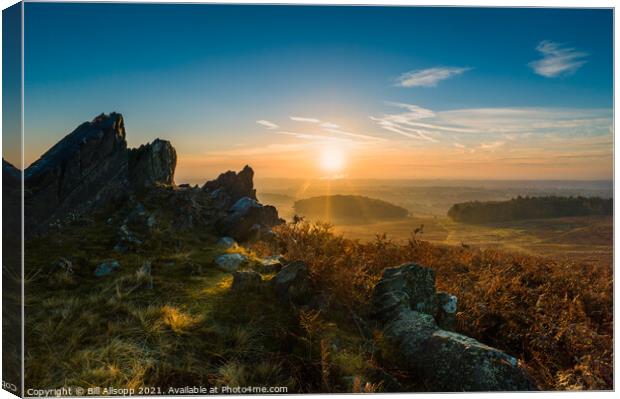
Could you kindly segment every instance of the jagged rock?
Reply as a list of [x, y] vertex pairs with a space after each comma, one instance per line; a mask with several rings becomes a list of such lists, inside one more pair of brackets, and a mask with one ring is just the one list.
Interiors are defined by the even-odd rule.
[[243, 197], [247, 197], [256, 201], [256, 191], [253, 185], [253, 181], [254, 171], [247, 164], [238, 174], [233, 171], [228, 171], [219, 175], [216, 180], [206, 182], [202, 189], [211, 193], [212, 197], [225, 200], [222, 209], [227, 209], [233, 204]]
[[286, 266], [272, 278], [271, 283], [279, 300], [286, 302], [292, 302], [299, 305], [308, 303], [312, 297], [309, 279], [309, 274], [307, 265], [301, 261], [295, 261]]
[[229, 237], [222, 237], [218, 240], [217, 245], [220, 247], [224, 249], [228, 249], [237, 247], [237, 243], [233, 238]]
[[433, 270], [413, 263], [384, 269], [382, 277], [373, 292], [372, 311], [375, 316], [380, 319], [390, 318], [393, 312], [398, 311], [400, 307], [412, 308], [414, 310], [434, 316], [437, 312], [438, 307], [435, 286], [435, 275]]
[[527, 374], [515, 358], [501, 351], [483, 344], [472, 338], [442, 329], [437, 324], [437, 313], [456, 313], [456, 298], [446, 293], [435, 294], [434, 275], [431, 270], [415, 264], [406, 264], [399, 267], [386, 269], [381, 280], [377, 285], [373, 293], [373, 314], [383, 325], [383, 335], [388, 343], [393, 348], [390, 352], [397, 364], [417, 376], [434, 391], [452, 392], [459, 391], [500, 391], [535, 390], [535, 387]]
[[269, 256], [261, 260], [260, 259], [261, 270], [266, 273], [278, 273], [284, 266], [285, 261], [283, 255], [276, 255], [272, 256]]
[[224, 271], [229, 272], [235, 272], [241, 266], [247, 262], [247, 257], [241, 254], [235, 253], [231, 254], [224, 254], [216, 257], [214, 261], [218, 268]]
[[58, 270], [68, 274], [72, 274], [74, 273], [73, 264], [69, 259], [65, 258], [60, 258], [58, 261], [53, 264], [53, 268], [54, 270]]
[[115, 112], [108, 115], [102, 114], [91, 121], [81, 125], [51, 148], [24, 171], [26, 191], [26, 230], [28, 235], [42, 226], [47, 226], [50, 220], [61, 219], [68, 211], [79, 212], [89, 210], [94, 206], [116, 196], [124, 195], [123, 185], [126, 181], [127, 169], [127, 154], [123, 116]]
[[260, 274], [256, 272], [252, 271], [235, 271], [233, 274], [232, 290], [237, 291], [253, 291], [258, 290], [261, 286], [262, 282], [262, 278]]
[[254, 199], [247, 197], [243, 197], [232, 205], [227, 215], [217, 223], [217, 227], [220, 232], [239, 241], [262, 238], [261, 234], [272, 227], [283, 223], [284, 221], [278, 217], [278, 213], [275, 207], [267, 205], [263, 206]]
[[139, 188], [149, 187], [158, 183], [169, 185], [174, 185], [174, 175], [177, 159], [177, 155], [175, 150], [169, 141], [158, 139], [149, 144], [143, 145], [136, 149], [129, 150], [129, 178], [134, 187]]
[[97, 277], [102, 277], [106, 276], [110, 274], [115, 270], [119, 268], [120, 268], [120, 263], [116, 260], [110, 260], [102, 263], [98, 265], [93, 274]]

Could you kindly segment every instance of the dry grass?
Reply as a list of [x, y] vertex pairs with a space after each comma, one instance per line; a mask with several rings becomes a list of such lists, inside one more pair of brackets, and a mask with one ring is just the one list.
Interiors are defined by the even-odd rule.
[[282, 248], [290, 259], [301, 259], [310, 264], [312, 279], [330, 295], [337, 306], [352, 309], [364, 309], [369, 301], [372, 290], [384, 268], [407, 262], [415, 262], [431, 267], [436, 271], [438, 288], [455, 294], [459, 299], [459, 331], [502, 349], [522, 360], [541, 389], [550, 390], [591, 389], [613, 389], [613, 276], [611, 267], [605, 265], [583, 264], [488, 250], [482, 251], [451, 247], [443, 247], [412, 239], [405, 244], [396, 243], [383, 236], [377, 236], [373, 242], [361, 243], [332, 234], [330, 225], [302, 222], [283, 226], [279, 230]]

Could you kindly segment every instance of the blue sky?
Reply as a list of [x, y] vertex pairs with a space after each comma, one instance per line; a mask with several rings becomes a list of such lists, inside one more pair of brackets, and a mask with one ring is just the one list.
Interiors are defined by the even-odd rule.
[[[367, 165], [388, 158], [383, 174], [397, 177], [610, 178], [612, 174], [612, 14], [611, 10], [362, 7], [248, 6], [114, 4], [55, 4], [27, 3], [25, 21], [25, 101], [26, 163], [34, 161], [42, 152], [80, 123], [102, 112], [119, 111], [125, 115], [129, 144], [135, 146], [158, 137], [170, 139], [179, 153], [179, 176], [187, 180], [215, 175], [222, 168], [239, 168], [239, 163], [254, 163], [268, 176], [320, 174], [326, 172], [312, 163], [330, 146], [348, 162], [342, 173], [352, 177], [370, 177]], [[501, 166], [490, 175], [488, 164]], [[299, 166], [279, 170], [295, 161]]]

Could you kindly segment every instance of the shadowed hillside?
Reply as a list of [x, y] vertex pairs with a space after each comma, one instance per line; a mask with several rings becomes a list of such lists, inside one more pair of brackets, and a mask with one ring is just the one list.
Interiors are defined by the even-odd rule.
[[294, 205], [295, 212], [300, 215], [315, 220], [320, 220], [328, 222], [358, 224], [362, 224], [386, 220], [393, 220], [406, 218], [409, 212], [403, 208], [381, 200], [355, 195], [334, 195], [330, 196], [320, 196], [296, 201]]

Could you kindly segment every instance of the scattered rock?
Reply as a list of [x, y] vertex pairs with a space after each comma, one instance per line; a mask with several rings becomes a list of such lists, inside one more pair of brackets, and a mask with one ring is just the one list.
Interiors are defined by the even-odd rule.
[[233, 274], [232, 290], [237, 291], [253, 291], [257, 290], [261, 287], [262, 283], [262, 278], [260, 274], [256, 272], [252, 271], [235, 271]]
[[175, 150], [169, 141], [157, 139], [149, 144], [143, 145], [136, 149], [129, 149], [129, 178], [133, 186], [137, 188], [149, 187], [157, 184], [174, 185], [174, 175], [177, 159], [177, 155]]
[[68, 274], [72, 274], [74, 273], [73, 264], [69, 259], [65, 258], [60, 258], [58, 261], [53, 264], [53, 268], [60, 271], [64, 272]]
[[154, 215], [149, 215], [147, 219], [146, 224], [149, 229], [153, 229], [156, 225], [157, 223], [156, 219]]
[[241, 254], [234, 253], [232, 254], [224, 254], [219, 256], [215, 258], [215, 263], [217, 267], [224, 271], [229, 272], [235, 272], [239, 267], [247, 262], [247, 257]]
[[535, 390], [534, 384], [515, 358], [501, 351], [483, 344], [472, 338], [439, 328], [436, 319], [446, 318], [456, 312], [457, 298], [447, 293], [435, 294], [434, 275], [433, 270], [414, 264], [406, 264], [401, 266], [384, 270], [381, 281], [377, 284], [373, 293], [372, 309], [374, 316], [383, 324], [383, 334], [386, 340], [393, 349], [391, 354], [398, 365], [418, 376], [434, 391], [452, 392], [461, 391], [512, 391]]
[[118, 261], [114, 260], [110, 260], [102, 263], [98, 265], [93, 274], [97, 277], [102, 277], [106, 276], [110, 274], [115, 270], [119, 268], [120, 268], [120, 263]]
[[295, 261], [284, 267], [272, 278], [271, 283], [280, 301], [287, 302], [292, 302], [299, 305], [306, 304], [311, 300], [311, 295], [308, 267], [303, 261]]
[[229, 237], [222, 237], [218, 240], [217, 245], [220, 247], [224, 249], [228, 249], [237, 247], [237, 243], [233, 238]]

